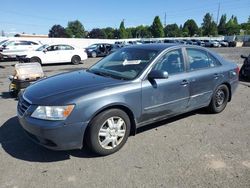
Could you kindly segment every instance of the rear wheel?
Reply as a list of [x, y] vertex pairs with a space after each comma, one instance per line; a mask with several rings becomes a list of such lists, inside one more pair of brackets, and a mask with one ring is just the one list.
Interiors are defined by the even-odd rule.
[[209, 106], [208, 105], [208, 110], [212, 113], [218, 113], [222, 112], [225, 108], [229, 99], [229, 90], [227, 86], [223, 84], [219, 86], [218, 86], [214, 93], [212, 97], [212, 99]]
[[90, 124], [89, 129], [86, 136], [87, 136], [87, 143], [90, 149], [94, 152], [100, 155], [108, 155], [113, 153], [119, 150], [126, 142], [130, 132], [130, 120], [128, 116], [124, 111], [117, 109], [112, 109], [105, 111], [96, 116]]
[[42, 63], [40, 58], [36, 57], [31, 57], [30, 60], [30, 62], [37, 62], [41, 64]]
[[72, 64], [76, 64], [75, 65], [80, 63], [81, 62], [81, 58], [78, 56], [76, 55], [72, 57], [71, 62]]

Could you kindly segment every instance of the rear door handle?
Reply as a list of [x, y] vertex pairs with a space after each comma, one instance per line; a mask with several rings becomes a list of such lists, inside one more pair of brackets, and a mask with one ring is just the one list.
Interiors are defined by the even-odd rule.
[[181, 85], [185, 86], [189, 84], [190, 83], [186, 80], [183, 80], [181, 83]]

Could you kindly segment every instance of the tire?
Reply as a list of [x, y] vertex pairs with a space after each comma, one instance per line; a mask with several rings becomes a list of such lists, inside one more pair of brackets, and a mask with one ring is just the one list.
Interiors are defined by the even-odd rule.
[[15, 88], [12, 87], [12, 84], [9, 84], [9, 93], [11, 97], [15, 97], [15, 99], [18, 95], [19, 91]]
[[31, 57], [30, 60], [30, 62], [37, 62], [41, 64], [42, 64], [41, 59], [37, 57]]
[[96, 58], [97, 57], [97, 53], [94, 51], [91, 52], [91, 57]]
[[218, 113], [222, 112], [225, 108], [229, 99], [229, 90], [227, 86], [223, 84], [219, 86], [218, 86], [215, 91], [213, 95], [210, 103], [208, 107], [209, 112], [214, 113]]
[[77, 55], [74, 55], [71, 60], [71, 63], [75, 65], [79, 64], [81, 62], [81, 58]]
[[[127, 114], [123, 111], [119, 109], [110, 109], [99, 114], [91, 121], [86, 137], [86, 141], [89, 148], [95, 153], [103, 156], [111, 154], [118, 151], [120, 149], [121, 149], [126, 142], [130, 133], [130, 120]], [[120, 121], [120, 127], [119, 125], [118, 121], [119, 123]]]

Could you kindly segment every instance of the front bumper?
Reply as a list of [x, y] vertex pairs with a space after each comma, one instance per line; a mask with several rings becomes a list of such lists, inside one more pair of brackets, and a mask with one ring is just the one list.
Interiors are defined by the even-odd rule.
[[30, 62], [30, 58], [27, 58], [23, 56], [18, 56], [17, 54], [16, 59], [20, 62], [28, 62], [26, 63]]
[[29, 107], [26, 112], [22, 115], [21, 116], [19, 112], [18, 114], [18, 118], [21, 125], [29, 137], [35, 142], [47, 148], [54, 150], [64, 150], [81, 149], [83, 145], [83, 141], [84, 133], [86, 129], [88, 123], [80, 122], [69, 124], [65, 124], [65, 121], [52, 121], [36, 119], [29, 116]]

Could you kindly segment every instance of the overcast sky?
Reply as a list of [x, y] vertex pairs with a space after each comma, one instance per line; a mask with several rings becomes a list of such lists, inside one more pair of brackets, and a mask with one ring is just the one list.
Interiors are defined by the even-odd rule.
[[226, 13], [229, 18], [232, 14], [237, 16], [239, 23], [246, 22], [250, 14], [250, 0], [171, 0], [116, 0], [107, 0], [103, 1], [99, 0], [70, 0], [43, 0], [39, 1], [29, 0], [6, 0], [1, 2], [0, 11], [0, 31], [3, 30], [7, 33], [17, 33], [21, 32], [41, 34], [48, 34], [49, 29], [55, 24], [59, 24], [65, 27], [67, 26], [68, 21], [72, 21], [77, 19], [82, 22], [86, 30], [90, 30], [93, 28], [101, 28], [110, 26], [115, 28], [119, 27], [121, 20], [125, 18], [125, 26], [129, 27], [141, 25], [151, 25], [153, 20], [156, 15], [160, 16], [162, 22], [164, 25], [164, 16], [166, 12], [166, 24], [176, 23], [179, 25], [184, 23], [188, 19], [193, 19], [200, 25], [205, 14], [208, 12], [212, 13], [216, 22], [219, 3], [220, 3], [220, 15]]

